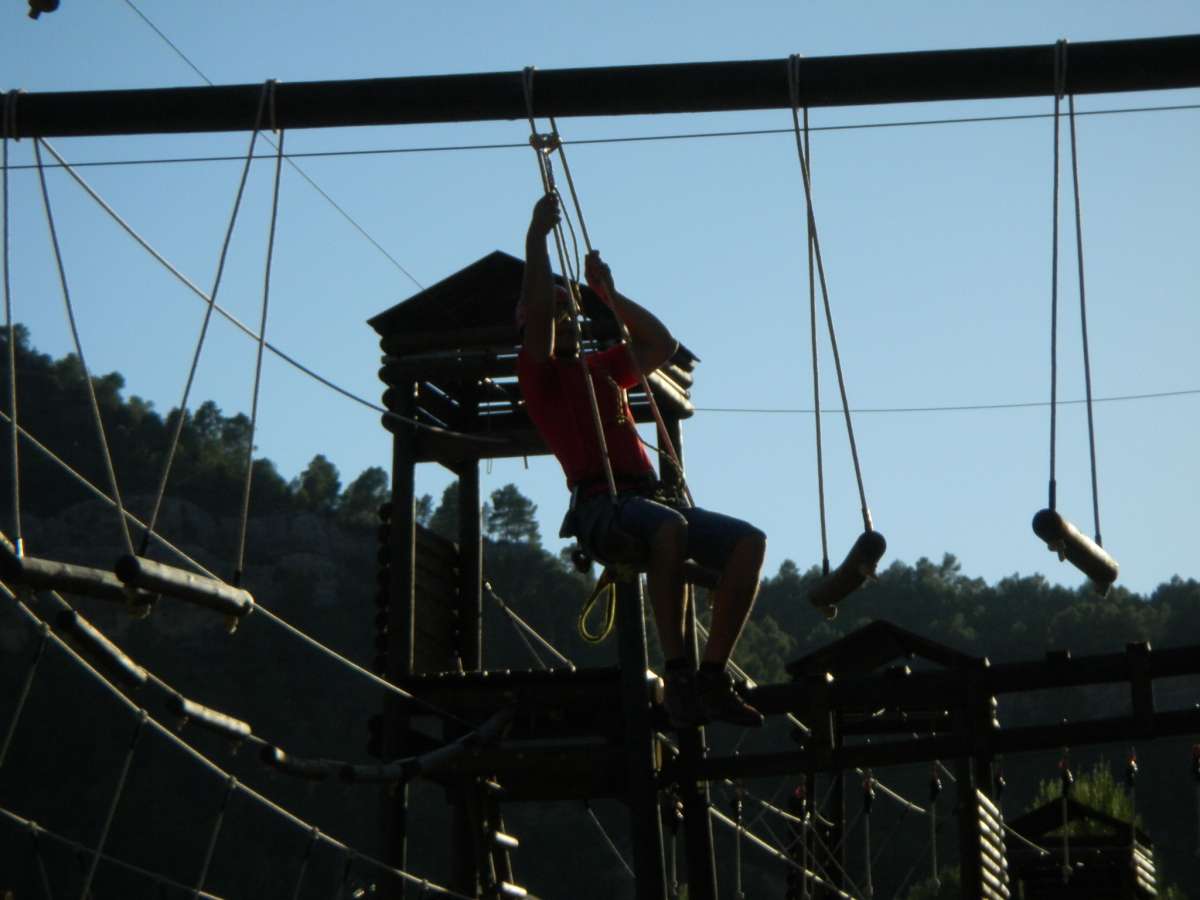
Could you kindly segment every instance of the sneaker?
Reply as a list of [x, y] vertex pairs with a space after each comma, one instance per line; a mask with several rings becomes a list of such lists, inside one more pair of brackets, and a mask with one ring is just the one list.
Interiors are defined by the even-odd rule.
[[696, 675], [696, 696], [703, 711], [709, 720], [720, 721], [744, 727], [761, 727], [765, 721], [763, 715], [739, 696], [732, 676], [726, 669], [715, 673], [702, 671]]
[[671, 726], [678, 729], [700, 727], [708, 722], [709, 718], [697, 692], [697, 673], [691, 670], [667, 671], [664, 678], [663, 706]]

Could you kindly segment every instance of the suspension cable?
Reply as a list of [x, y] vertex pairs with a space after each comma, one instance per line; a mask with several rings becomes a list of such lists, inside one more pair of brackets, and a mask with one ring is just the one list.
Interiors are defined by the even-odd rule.
[[[237, 554], [233, 580], [234, 586], [240, 586], [244, 570], [245, 550], [249, 518], [250, 497], [253, 472], [254, 437], [256, 432], [270, 292], [271, 269], [274, 251], [278, 213], [280, 182], [285, 134], [281, 132], [278, 139], [265, 267], [263, 294], [259, 327], [249, 429], [246, 450], [246, 463]], [[273, 114], [275, 82], [271, 79], [270, 85]]]
[[849, 404], [833, 321], [826, 276], [821, 252], [812, 196], [811, 179], [803, 144], [799, 114], [799, 56], [794, 54], [789, 58], [788, 73], [789, 89], [791, 98], [793, 127], [804, 190], [807, 216], [811, 237], [811, 246], [819, 278], [826, 321], [851, 452], [854, 470], [860, 499], [865, 532], [873, 530], [852, 423]]
[[2, 205], [2, 233], [0, 237], [0, 251], [3, 255], [2, 270], [6, 330], [8, 345], [8, 403], [11, 416], [10, 441], [12, 493], [12, 511], [15, 547], [18, 556], [23, 555], [23, 542], [20, 493], [19, 442], [17, 428], [18, 417], [15, 324], [13, 318], [10, 273], [9, 210], [10, 206], [9, 185], [9, 139], [16, 134], [15, 120], [18, 91], [12, 90], [3, 94], [3, 108], [0, 125], [0, 140], [3, 144]]
[[260, 93], [257, 111], [249, 147], [236, 193], [232, 211], [221, 248], [214, 280], [179, 406], [177, 419], [169, 445], [149, 521], [149, 528], [142, 541], [141, 552], [144, 556], [149, 546], [150, 538], [149, 534], [156, 525], [187, 413], [188, 401], [223, 275], [228, 251], [241, 205], [259, 130], [262, 126], [268, 98], [272, 92], [268, 81]]
[[1052, 511], [1056, 510], [1056, 451], [1057, 399], [1057, 319], [1058, 297], [1059, 225], [1060, 124], [1060, 104], [1065, 88], [1066, 40], [1060, 39], [1055, 45], [1054, 67], [1053, 152], [1052, 205], [1052, 260], [1050, 355], [1051, 380], [1050, 403], [1050, 430], [1048, 508]]
[[197, 897], [204, 887], [215, 851], [216, 845], [221, 832], [227, 808], [230, 800], [236, 791], [238, 783], [236, 777], [230, 776], [219, 808], [216, 816], [207, 846], [202, 866], [192, 895]]
[[80, 895], [80, 900], [88, 900], [91, 885], [113, 821], [117, 808], [125, 790], [132, 761], [134, 755], [148, 719], [148, 715], [145, 710], [140, 710], [134, 732], [126, 753], [113, 797], [110, 803], [98, 842], [93, 852]]
[[[57, 646], [111, 693], [119, 703], [160, 734], [203, 768], [226, 782], [231, 775], [170, 729], [152, 717], [123, 693], [106, 677], [61, 638], [52, 632], [51, 638]], [[454, 900], [468, 900], [472, 899], [359, 852], [331, 836], [321, 833], [321, 839], [335, 849], [341, 849], [362, 861], [405, 882], [417, 885], [428, 885], [429, 889]], [[242, 782], [238, 782], [237, 789], [278, 817], [310, 834], [313, 830], [313, 826], [292, 812]], [[13, 606], [34, 625], [40, 627], [43, 623], [41, 618], [15, 596], [7, 586], [0, 582], [0, 594], [16, 601]]]
[[[617, 491], [605, 435], [590, 369], [582, 351], [582, 339], [579, 321], [581, 313], [577, 279], [568, 278], [568, 267], [561, 225], [554, 225], [555, 243], [564, 279], [566, 283], [571, 311], [571, 320], [577, 342], [580, 346], [577, 358], [589, 400], [590, 408], [610, 497], [615, 504]], [[533, 89], [534, 67], [526, 67], [523, 71], [522, 83], [531, 134], [531, 141], [537, 160], [544, 191], [548, 194], [552, 193], [561, 198], [554, 180], [552, 164], [548, 152], [542, 148], [542, 138], [537, 131], [533, 105]], [[550, 139], [557, 140], [557, 135], [551, 135]]]
[[49, 628], [43, 624], [37, 649], [27, 672], [2, 745], [0, 745], [0, 768], [2, 768], [21, 717], [46, 646], [48, 642]]
[[[828, 547], [826, 509], [823, 469], [823, 453], [817, 332], [817, 317], [812, 220], [806, 217], [807, 274], [808, 278], [813, 396], [813, 410], [814, 414], [819, 517], [823, 576], [828, 576], [830, 569]], [[805, 158], [811, 168], [811, 154], [809, 120], [809, 109], [803, 108], [803, 145]]]
[[[7, 820], [16, 826], [28, 830], [32, 837], [35, 857], [39, 870], [39, 879], [48, 900], [53, 900], [53, 895], [40, 848], [40, 838], [43, 836], [79, 854], [89, 851], [89, 847], [77, 841], [65, 837], [0, 805], [0, 817]], [[101, 860], [110, 865], [115, 866], [154, 881], [160, 885], [191, 892], [191, 888], [164, 876], [106, 854], [101, 854]], [[199, 896], [205, 900], [222, 900], [218, 895], [202, 892]]]
[[[666, 454], [680, 480], [681, 492], [691, 507], [695, 505], [688, 487], [681, 462], [653, 393], [650, 387], [646, 373], [642, 372], [633, 353], [632, 340], [626, 324], [613, 309], [614, 318], [618, 325], [620, 336], [633, 367], [638, 373], [641, 386], [647, 398], [649, 406], [656, 424], [662, 449]], [[569, 190], [589, 256], [594, 252], [585, 223], [581, 206], [570, 171], [565, 150], [561, 140], [556, 140], [556, 148], [562, 163]], [[551, 115], [549, 119], [553, 135], [558, 136], [556, 120]]]
[[[169, 261], [127, 222], [49, 143], [43, 140], [41, 144], [73, 179], [113, 220], [130, 237], [187, 289], [245, 335], [256, 342], [260, 336], [220, 304]], [[505, 439], [463, 433], [399, 415], [358, 395], [327, 378], [268, 341], [265, 345], [267, 350], [293, 368], [338, 394], [395, 422], [402, 422], [411, 427], [463, 440], [492, 445], [508, 443]]]
[[[1074, 95], [1068, 94], [1075, 221], [1083, 360], [1084, 368], [1090, 463], [1095, 539], [1098, 546], [1102, 546], [1098, 492], [1098, 484], [1092, 386], [1087, 319], [1083, 248], [1081, 200], [1077, 149]], [[1064, 71], [1065, 67], [1065, 53], [1064, 49]]]
[[128, 550], [133, 552], [133, 543], [124, 514], [117, 478], [95, 389], [83, 349], [75, 316], [44, 171], [41, 167], [40, 140], [35, 140], [34, 145], [35, 156], [39, 165], [39, 182], [68, 322], [72, 335], [76, 353], [83, 371], [83, 377], [111, 491], [116, 504], [120, 528]]
[[[434, 714], [472, 729], [476, 727], [458, 716], [414, 695], [359, 665], [296, 627], [260, 603], [256, 603], [255, 610], [326, 656], [361, 675], [387, 691], [405, 700], [416, 703]], [[76, 481], [98, 498], [111, 506], [115, 505], [112, 499], [21, 427], [20, 434], [32, 443], [34, 447], [71, 475]], [[214, 579], [218, 577], [182, 550], [158, 534], [153, 533], [154, 538], [162, 547], [201, 574]], [[123, 513], [133, 524], [145, 527], [141, 521], [127, 510]], [[0, 410], [0, 420], [9, 421], [8, 417]]]

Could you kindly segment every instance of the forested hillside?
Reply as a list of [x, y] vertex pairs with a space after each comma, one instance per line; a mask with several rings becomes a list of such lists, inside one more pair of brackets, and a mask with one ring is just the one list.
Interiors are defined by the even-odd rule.
[[[884, 619], [963, 651], [997, 661], [1040, 657], [1050, 648], [1085, 653], [1118, 651], [1135, 639], [1163, 647], [1200, 641], [1200, 582], [1175, 578], [1144, 597], [1115, 587], [1106, 598], [1015, 574], [994, 584], [971, 578], [949, 552], [940, 560], [894, 561], [828, 623], [805, 600], [817, 570], [788, 561], [767, 579], [737, 654], [740, 664], [762, 682], [782, 681], [789, 662], [875, 619]], [[252, 723], [255, 732], [297, 754], [366, 761], [367, 719], [381, 708], [381, 690], [252, 614], [232, 637], [207, 613], [161, 603], [145, 621], [83, 597], [78, 607], [137, 660], [185, 694]], [[366, 668], [373, 664], [375, 511], [388, 493], [386, 472], [369, 468], [343, 488], [335, 467], [320, 455], [290, 483], [266, 460], [256, 459], [245, 583], [263, 605]], [[0, 776], [0, 804], [87, 844], [95, 840], [134, 726], [127, 713], [63, 656], [47, 652]], [[491, 495], [486, 512], [485, 576], [503, 598], [562, 652], [582, 666], [613, 663], [613, 641], [595, 648], [579, 639], [575, 621], [591, 581], [541, 546], [532, 504], [511, 484]], [[141, 749], [110, 840], [110, 852], [185, 882], [195, 878], [223, 788], [176, 751], [158, 743]], [[248, 420], [205, 403], [186, 417], [162, 525], [169, 538], [219, 573], [228, 571], [248, 444]], [[547, 899], [630, 897], [625, 873], [579, 808], [561, 805], [512, 810], [509, 828], [523, 838], [517, 864], [521, 882]], [[109, 567], [122, 548], [112, 511], [26, 442], [20, 451], [24, 533], [31, 553]], [[19, 409], [21, 425], [101, 489], [107, 482], [78, 362], [38, 354], [18, 329]], [[1157, 843], [1165, 879], [1200, 897], [1194, 852], [1198, 841], [1190, 740], [1172, 739], [1138, 745], [1137, 814]], [[373, 787], [299, 783], [263, 769], [249, 753], [233, 755], [227, 742], [188, 727], [182, 734], [244, 781], [366, 852], [378, 853], [378, 791]], [[208, 889], [227, 897], [287, 897], [306, 836], [243, 804], [230, 812], [214, 861]], [[125, 398], [119, 373], [94, 379], [123, 495], [138, 515], [149, 507], [176, 412], [161, 415], [135, 396]], [[873, 820], [874, 880], [881, 897], [928, 876], [928, 825], [879, 800]], [[1129, 703], [1123, 691], [1073, 689], [1003, 699], [999, 713], [1004, 724], [1115, 714]], [[0, 723], [7, 723], [36, 647], [36, 634], [12, 610], [0, 617]], [[410, 864], [417, 872], [439, 873], [447, 825], [441, 791], [422, 785], [413, 787], [415, 832]], [[1006, 813], [1022, 812], [1056, 771], [1060, 753], [1040, 753], [1004, 760]], [[492, 668], [535, 668], [539, 665], [497, 604], [485, 608], [485, 662]], [[0, 822], [0, 890], [33, 891], [29, 842]], [[777, 864], [744, 847], [746, 896], [759, 900], [783, 897], [783, 872]], [[789, 747], [788, 729], [774, 725], [750, 736], [718, 727], [710, 731], [714, 748], [748, 753]], [[345, 864], [330, 853], [315, 856], [303, 896], [331, 896]], [[423, 498], [417, 511], [422, 523], [452, 536], [456, 505], [452, 486], [443, 498]], [[885, 783], [923, 803], [928, 790], [928, 766], [875, 772]], [[1130, 746], [1072, 748], [1071, 763], [1081, 772], [1101, 761], [1122, 772]], [[1156, 698], [1162, 709], [1192, 706], [1200, 697], [1195, 678], [1162, 684]], [[79, 863], [68, 853], [45, 850], [64, 892], [78, 880]], [[947, 799], [939, 847], [942, 863], [953, 859], [954, 824]], [[721, 832], [718, 867], [731, 897], [733, 843]], [[113, 878], [101, 896], [143, 896], [145, 885]], [[757, 795], [780, 799], [792, 785], [772, 779], [748, 785]], [[613, 804], [596, 804], [601, 818], [620, 838], [624, 813]], [[862, 824], [849, 842], [852, 867], [864, 865]], [[0, 469], [0, 499], [11, 495], [8, 461]], [[352, 883], [366, 886], [374, 876], [356, 868]], [[848, 791], [851, 816], [859, 807], [854, 783]], [[728, 808], [729, 792], [718, 785], [713, 796]]]

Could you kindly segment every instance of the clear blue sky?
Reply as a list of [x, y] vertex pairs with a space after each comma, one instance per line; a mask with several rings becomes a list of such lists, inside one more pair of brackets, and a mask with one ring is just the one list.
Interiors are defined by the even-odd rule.
[[[931, 3], [613, 3], [593, 4], [207, 2], [64, 0], [60, 11], [32, 22], [11, 2], [0, 18], [0, 88], [45, 91], [196, 85], [202, 78], [136, 13], [139, 9], [215, 84], [315, 80], [588, 66], [813, 56], [1126, 38], [1200, 32], [1200, 12], [1192, 2]], [[852, 407], [868, 409], [1045, 402], [1049, 394], [1051, 121], [1028, 121], [820, 132], [812, 140], [816, 204]], [[802, 197], [792, 136], [786, 135], [582, 146], [569, 151], [591, 232], [624, 291], [653, 308], [702, 359], [693, 400], [699, 407], [789, 410], [811, 405]], [[1199, 335], [1200, 110], [1083, 117], [1078, 121], [1094, 392], [1098, 398], [1200, 389], [1195, 343]], [[885, 562], [956, 553], [968, 573], [990, 579], [1038, 571], [1070, 585], [1082, 580], [1044, 551], [1028, 524], [1047, 497], [1048, 410], [860, 412], [855, 420], [870, 506], [890, 545]], [[539, 184], [531, 152], [519, 149], [307, 159], [300, 164], [421, 285], [429, 285], [496, 248], [522, 256], [522, 233]], [[268, 337], [282, 348], [356, 393], [378, 400], [378, 345], [365, 320], [419, 289], [295, 173], [285, 170]], [[125, 373], [129, 389], [165, 410], [177, 404], [204, 307], [131, 243], [60, 171], [49, 181], [87, 356], [94, 371]], [[1200, 446], [1200, 394], [1097, 404], [1102, 531], [1127, 586], [1144, 592], [1171, 575], [1198, 576], [1192, 511], [1200, 502], [1194, 463]], [[684, 428], [688, 474], [698, 502], [757, 521], [770, 535], [769, 572], [787, 557], [804, 567], [819, 561], [812, 415], [700, 411]], [[209, 288], [241, 166], [209, 163], [84, 168], [81, 173], [148, 239], [202, 287]], [[367, 466], [389, 464], [389, 440], [375, 415], [269, 360], [257, 446], [291, 478], [318, 452], [330, 456], [347, 481]], [[70, 347], [35, 176], [27, 170], [11, 173], [12, 297], [38, 348], [58, 356]], [[288, 133], [290, 152], [523, 142], [525, 122]], [[220, 299], [246, 321], [257, 321], [271, 176], [266, 162], [255, 164]], [[73, 162], [245, 153], [249, 134], [56, 140], [56, 148]], [[218, 320], [201, 361], [194, 402], [212, 397], [226, 413], [249, 409], [254, 344]], [[566, 139], [788, 127], [787, 111], [740, 114], [559, 121]], [[1050, 112], [1050, 99], [817, 110], [813, 126]], [[824, 420], [832, 554], [839, 558], [861, 528], [849, 457], [839, 418]], [[1091, 531], [1084, 408], [1060, 410], [1059, 509]], [[485, 473], [487, 491], [513, 481], [538, 504], [547, 538], [554, 534], [565, 496], [555, 463], [498, 462]], [[1072, 232], [1064, 216], [1060, 397], [1084, 396]], [[1200, 102], [1195, 91], [1082, 97], [1080, 111]], [[420, 474], [422, 489], [438, 495], [447, 477], [432, 465]], [[834, 409], [837, 397], [826, 357], [822, 403]], [[30, 162], [29, 141], [9, 147], [14, 166]]]

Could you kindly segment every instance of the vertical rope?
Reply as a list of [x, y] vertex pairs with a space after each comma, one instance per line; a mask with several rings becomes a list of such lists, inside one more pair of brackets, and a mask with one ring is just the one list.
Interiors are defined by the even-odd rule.
[[29, 829], [31, 833], [33, 854], [36, 867], [38, 871], [38, 879], [44, 893], [46, 900], [54, 900], [54, 896], [45, 862], [41, 852], [39, 833], [40, 828], [35, 822], [29, 821]]
[[244, 165], [236, 194], [233, 208], [220, 253], [212, 291], [208, 294], [208, 302], [180, 404], [176, 423], [168, 449], [160, 481], [141, 546], [141, 554], [146, 553], [157, 522], [187, 411], [187, 404], [198, 366], [200, 356], [211, 320], [223, 274], [228, 251], [239, 212], [259, 130], [262, 126], [265, 107], [271, 91], [266, 85], [260, 95], [256, 117]]
[[[617, 492], [605, 435], [590, 371], [580, 345], [578, 359], [589, 401], [592, 417], [610, 496], [615, 501]], [[554, 182], [552, 166], [549, 159], [538, 145], [538, 136], [533, 111], [533, 67], [526, 67], [523, 72], [523, 88], [531, 131], [531, 142], [534, 147], [545, 192], [560, 196]], [[566, 278], [571, 307], [572, 323], [577, 340], [582, 344], [578, 320], [580, 313], [577, 283]], [[556, 247], [564, 277], [567, 271], [565, 248], [560, 226], [556, 226], [554, 230]]]
[[133, 736], [127, 751], [115, 791], [96, 847], [93, 851], [80, 895], [80, 900], [88, 900], [91, 885], [118, 806], [126, 785], [133, 757], [148, 718], [146, 711], [141, 709]]
[[802, 138], [799, 114], [799, 56], [794, 54], [789, 59], [788, 71], [794, 131], [805, 196], [806, 208], [811, 237], [812, 251], [816, 262], [824, 309], [838, 384], [860, 501], [865, 531], [873, 531], [870, 511], [867, 502], [859, 457], [852, 424], [848, 399], [832, 315], [827, 284], [811, 192], [811, 180]]
[[[269, 305], [271, 273], [276, 232], [282, 160], [285, 134], [280, 133], [277, 145], [270, 220], [262, 302], [252, 397], [250, 424], [246, 452], [246, 471], [243, 488], [237, 555], [233, 583], [239, 586], [244, 570], [245, 550], [248, 526], [251, 487], [253, 474], [253, 457], [264, 352], [266, 344], [266, 329]], [[272, 121], [274, 125], [275, 80], [269, 80], [269, 86]]]
[[311, 838], [307, 845], [302, 858], [300, 867], [292, 894], [292, 900], [299, 900], [300, 893], [313, 852], [321, 836], [320, 832], [315, 826], [312, 830]]
[[335, 900], [345, 900], [346, 892], [349, 883], [355, 856], [354, 852], [350, 848], [346, 848], [344, 865], [342, 871], [342, 876], [339, 883], [337, 892], [335, 896]]
[[1073, 181], [1075, 223], [1083, 358], [1085, 378], [1086, 400], [1095, 539], [1097, 544], [1102, 546], [1098, 492], [1098, 484], [1092, 390], [1084, 270], [1081, 203], [1077, 149], [1074, 98], [1073, 94], [1068, 94], [1072, 173]]
[[[681, 491], [690, 506], [695, 505], [688, 487], [682, 464], [645, 373], [641, 371], [633, 354], [631, 338], [625, 323], [614, 313], [620, 332], [622, 341], [633, 364], [638, 373], [641, 386], [647, 398], [657, 429], [659, 439], [660, 453], [665, 453], [679, 477]], [[572, 200], [584, 239], [586, 251], [590, 255], [593, 251], [582, 210], [570, 171], [564, 147], [560, 140], [557, 147]], [[557, 135], [557, 126], [554, 118], [550, 117], [552, 131]]]
[[[828, 548], [826, 511], [823, 470], [823, 449], [819, 383], [819, 370], [817, 336], [817, 315], [812, 221], [806, 217], [807, 270], [809, 293], [810, 328], [813, 381], [813, 404], [814, 412], [819, 516], [823, 575], [828, 575], [830, 570]], [[805, 157], [811, 163], [809, 120], [809, 111], [806, 106], [803, 111], [803, 142]]]
[[227, 782], [227, 787], [215, 820], [196, 885], [192, 893], [193, 898], [199, 898], [204, 887], [215, 851], [216, 845], [222, 828], [226, 810], [230, 799], [237, 789], [237, 780], [231, 775]]
[[1056, 43], [1054, 57], [1053, 164], [1052, 213], [1052, 260], [1050, 357], [1051, 361], [1050, 432], [1048, 507], [1051, 511], [1056, 509], [1056, 425], [1057, 401], [1057, 317], [1058, 295], [1059, 221], [1060, 126], [1060, 103], [1064, 90], [1066, 41], [1061, 39]]
[[2, 746], [0, 746], [0, 768], [2, 768], [19, 722], [35, 676], [49, 638], [49, 627], [43, 622], [40, 629], [41, 635], [36, 652], [26, 676]]
[[132, 553], [133, 543], [123, 506], [114, 465], [95, 389], [85, 357], [75, 317], [50, 200], [41, 153], [41, 139], [35, 139], [34, 144], [35, 157], [40, 187], [67, 316], [77, 356], [83, 371], [84, 380], [111, 490], [122, 533], [128, 550]]
[[2, 235], [0, 239], [3, 256], [3, 283], [6, 331], [8, 344], [8, 400], [11, 420], [10, 437], [13, 530], [15, 547], [18, 556], [23, 555], [23, 542], [20, 495], [20, 484], [16, 370], [16, 345], [12, 306], [10, 275], [9, 201], [9, 137], [15, 137], [15, 120], [18, 92], [14, 90], [4, 94], [4, 102], [2, 128], [3, 155], [2, 214]]

